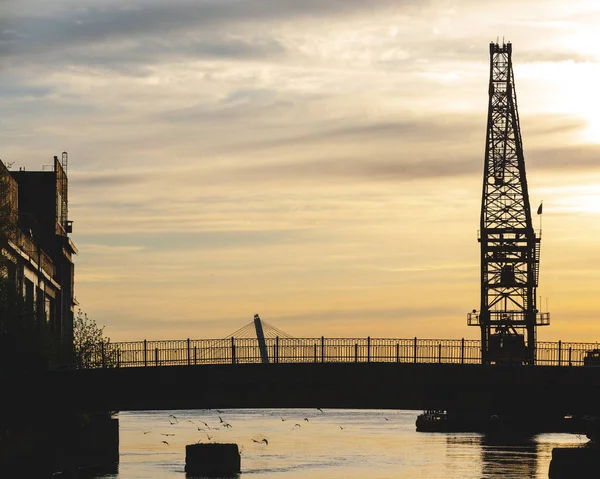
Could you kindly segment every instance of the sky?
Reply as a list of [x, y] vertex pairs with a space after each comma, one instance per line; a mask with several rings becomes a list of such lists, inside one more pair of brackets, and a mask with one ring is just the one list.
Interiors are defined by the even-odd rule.
[[544, 213], [534, 217], [535, 228], [542, 227], [540, 282], [541, 309], [551, 312], [551, 325], [538, 330], [539, 341], [599, 341], [600, 231], [600, 52], [600, 3], [594, 1], [527, 0], [498, 2], [429, 0], [180, 0], [169, 2], [150, 0], [9, 0], [0, 4], [0, 158], [15, 169], [39, 170], [67, 150], [72, 241], [77, 245], [75, 291], [80, 307], [114, 341], [221, 338], [248, 324], [255, 315], [294, 337], [479, 338], [479, 329], [466, 325], [466, 313], [479, 307], [479, 222], [486, 128], [490, 41], [511, 42], [529, 192], [533, 212], [543, 200]]

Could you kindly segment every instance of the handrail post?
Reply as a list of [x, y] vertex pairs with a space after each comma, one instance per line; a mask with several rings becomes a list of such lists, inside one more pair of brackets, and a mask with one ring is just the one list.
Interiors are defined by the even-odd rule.
[[367, 338], [367, 362], [370, 362], [371, 358], [371, 339], [369, 335]]
[[103, 340], [101, 343], [101, 358], [102, 368], [106, 368], [106, 364], [105, 349], [105, 344]]
[[318, 344], [314, 343], [314, 361], [316, 364], [317, 360], [317, 345]]
[[441, 358], [442, 347], [441, 343], [442, 342], [438, 343], [438, 363], [442, 363]]
[[198, 347], [194, 346], [194, 365], [198, 364], [197, 363], [197, 348]]
[[400, 347], [399, 343], [397, 343], [396, 346], [396, 362], [400, 362], [400, 355], [399, 353]]
[[354, 348], [355, 363], [356, 362], [358, 362], [358, 343], [355, 343]]
[[463, 337], [461, 340], [461, 364], [464, 364], [465, 346], [465, 340]]
[[121, 364], [121, 353], [120, 349], [117, 349], [116, 353], [117, 357], [117, 362], [116, 367], [119, 368], [120, 368]]
[[562, 342], [560, 339], [558, 342], [558, 366], [561, 366], [561, 358]]
[[158, 347], [155, 347], [155, 366], [158, 366], [159, 364], [159, 354]]
[[147, 341], [145, 338], [144, 343], [144, 367], [148, 366], [147, 365]]
[[571, 366], [572, 366], [572, 360], [571, 362], [572, 357], [571, 353], [573, 348], [569, 347], [568, 352], [568, 365]]
[[324, 362], [325, 352], [324, 336], [322, 336], [321, 339], [321, 360], [322, 364]]
[[413, 362], [416, 363], [417, 361], [417, 337], [414, 337], [413, 346]]
[[276, 336], [275, 349], [275, 355], [274, 362], [277, 363], [279, 362], [279, 338], [280, 337]]
[[190, 342], [190, 338], [187, 338], [187, 362], [188, 366], [191, 365], [191, 353]]

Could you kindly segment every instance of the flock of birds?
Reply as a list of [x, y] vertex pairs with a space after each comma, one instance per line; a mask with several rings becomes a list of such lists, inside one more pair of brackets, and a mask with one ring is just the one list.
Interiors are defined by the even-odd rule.
[[[219, 424], [216, 426], [210, 426], [206, 421], [200, 421], [197, 423], [190, 419], [181, 422], [189, 422], [196, 427], [197, 431], [205, 433], [208, 441], [212, 441], [214, 436], [208, 431], [220, 431], [223, 427], [226, 431], [232, 429], [233, 427], [229, 422], [223, 419], [224, 411], [217, 409]], [[180, 424], [178, 417], [170, 413], [167, 418], [170, 425]], [[250, 439], [255, 443], [263, 444], [268, 447], [269, 443], [268, 438], [253, 438]], [[302, 428], [301, 422], [308, 423], [311, 420], [307, 417], [304, 417], [302, 421], [294, 423], [292, 429]], [[165, 432], [160, 432], [160, 435], [168, 437], [171, 436], [176, 436], [174, 432], [169, 433]], [[141, 432], [145, 435], [150, 433], [153, 431], [142, 430]], [[170, 445], [167, 440], [161, 440], [161, 444]], [[284, 422], [291, 420], [280, 416], [281, 421]], [[317, 407], [316, 409], [322, 414], [325, 414], [322, 409]], [[341, 431], [347, 428], [341, 425], [338, 425]], [[204, 440], [203, 438], [196, 441], [198, 444], [202, 443]], [[383, 417], [387, 422], [388, 418]]]

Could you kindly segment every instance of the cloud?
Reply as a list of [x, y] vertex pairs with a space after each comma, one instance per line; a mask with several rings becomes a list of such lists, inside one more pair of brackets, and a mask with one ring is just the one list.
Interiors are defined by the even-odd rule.
[[[81, 172], [75, 171], [70, 177], [70, 182], [79, 190], [84, 190], [87, 188], [107, 188], [129, 186], [146, 182], [153, 176], [152, 172], [140, 170], [138, 171], [113, 171], [109, 172]], [[134, 206], [140, 206], [138, 203]]]
[[536, 169], [558, 171], [573, 173], [580, 173], [586, 171], [600, 171], [600, 145], [591, 145], [557, 146], [534, 149], [528, 151], [526, 162], [531, 163]]
[[[166, 4], [162, 2], [131, 2], [125, 7], [113, 4], [100, 7], [91, 6], [75, 8], [68, 4], [41, 12], [31, 13], [17, 10], [0, 20], [0, 55], [52, 52], [57, 49], [67, 49], [75, 45], [88, 45], [123, 39], [144, 37], [157, 38], [191, 30], [212, 30], [227, 24], [234, 28], [233, 24], [286, 19], [311, 18], [333, 15], [337, 17], [364, 10], [387, 6], [388, 2], [380, 0], [366, 4], [359, 0], [306, 0], [302, 2], [283, 0], [276, 2], [265, 0], [231, 1], [224, 2], [206, 1], [201, 2], [187, 0]], [[398, 6], [403, 7], [423, 3], [410, 0], [405, 0]], [[215, 50], [228, 51], [221, 46]]]

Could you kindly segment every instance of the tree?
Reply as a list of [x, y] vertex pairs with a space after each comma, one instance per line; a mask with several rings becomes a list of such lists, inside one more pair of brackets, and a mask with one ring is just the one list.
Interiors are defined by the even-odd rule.
[[86, 313], [79, 309], [73, 323], [73, 345], [75, 357], [75, 365], [81, 368], [108, 367], [115, 367], [118, 362], [118, 352], [110, 342], [110, 338], [104, 335], [104, 326], [98, 326], [95, 321], [89, 318]]
[[18, 222], [17, 197], [18, 199], [17, 187], [8, 170], [4, 164], [0, 161], [0, 238], [13, 238], [18, 229]]

